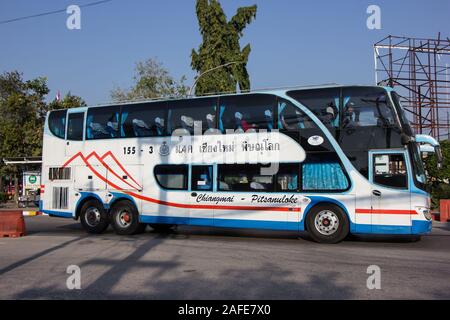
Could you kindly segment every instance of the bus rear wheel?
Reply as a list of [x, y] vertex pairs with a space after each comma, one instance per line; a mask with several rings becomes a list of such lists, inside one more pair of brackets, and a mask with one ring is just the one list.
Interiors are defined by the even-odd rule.
[[313, 240], [320, 243], [337, 243], [345, 239], [349, 233], [349, 223], [346, 213], [339, 207], [334, 205], [322, 204], [323, 205], [318, 205], [312, 208], [310, 213], [308, 214], [306, 222], [307, 226], [307, 231]]
[[127, 201], [121, 201], [116, 203], [112, 206], [110, 211], [111, 221], [113, 228], [118, 235], [131, 235], [141, 233], [145, 230], [146, 225], [139, 222], [139, 215], [135, 206], [131, 202]]
[[87, 200], [83, 205], [80, 210], [80, 220], [83, 227], [88, 233], [99, 234], [104, 232], [108, 228], [109, 224], [109, 219], [108, 215], [103, 206], [99, 201], [95, 200]]

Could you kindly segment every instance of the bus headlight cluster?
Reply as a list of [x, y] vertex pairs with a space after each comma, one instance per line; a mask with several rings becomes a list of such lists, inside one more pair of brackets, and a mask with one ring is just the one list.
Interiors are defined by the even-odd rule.
[[431, 210], [429, 208], [423, 207], [416, 207], [416, 210], [420, 213], [424, 215], [427, 220], [431, 220], [432, 219]]

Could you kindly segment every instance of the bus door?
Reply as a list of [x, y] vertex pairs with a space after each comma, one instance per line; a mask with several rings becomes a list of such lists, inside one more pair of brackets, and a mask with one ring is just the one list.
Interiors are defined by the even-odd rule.
[[215, 178], [214, 165], [192, 165], [190, 173], [190, 206], [189, 223], [195, 225], [212, 225], [213, 223], [215, 202], [211, 202], [212, 197], [217, 196], [214, 184]]
[[380, 151], [369, 151], [369, 179], [372, 185], [371, 204], [372, 232], [377, 233], [398, 233], [400, 227], [405, 233], [409, 232], [407, 228], [411, 226], [411, 209], [409, 179], [410, 169], [407, 152], [402, 150], [396, 151], [392, 150]]
[[75, 111], [68, 110], [67, 117], [67, 130], [65, 152], [65, 156], [73, 156], [78, 152], [82, 150], [83, 141], [84, 133], [84, 122], [85, 112]]

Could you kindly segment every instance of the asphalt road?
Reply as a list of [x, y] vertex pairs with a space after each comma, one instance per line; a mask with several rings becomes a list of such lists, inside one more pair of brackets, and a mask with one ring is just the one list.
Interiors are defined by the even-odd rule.
[[[20, 239], [0, 238], [0, 299], [244, 299], [450, 299], [450, 224], [436, 223], [431, 235], [423, 236], [420, 241], [412, 242], [402, 237], [359, 237], [334, 245], [322, 245], [312, 242], [306, 237], [298, 238], [295, 233], [226, 229], [182, 227], [171, 233], [162, 234], [153, 232], [150, 228], [143, 234], [135, 236], [117, 236], [110, 230], [101, 235], [88, 235], [81, 228], [79, 223], [72, 220], [40, 216], [26, 218], [28, 235]], [[65, 282], [70, 275], [66, 273], [68, 265], [78, 265], [81, 269], [81, 290], [68, 290]], [[369, 265], [378, 265], [381, 271], [381, 289], [368, 290], [366, 283], [368, 278], [367, 269]]]

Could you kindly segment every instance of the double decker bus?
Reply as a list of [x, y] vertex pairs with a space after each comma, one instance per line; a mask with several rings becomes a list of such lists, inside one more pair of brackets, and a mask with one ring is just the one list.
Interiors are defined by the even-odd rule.
[[102, 233], [110, 224], [118, 235], [141, 233], [148, 224], [156, 230], [165, 230], [177, 225], [185, 225], [303, 231], [307, 231], [313, 240], [325, 243], [337, 243], [350, 234], [394, 234], [419, 235], [431, 231], [430, 197], [426, 190], [426, 178], [420, 152], [422, 146], [435, 150], [441, 162], [440, 145], [430, 136], [414, 135], [396, 94], [391, 88], [368, 86], [344, 86], [332, 85], [190, 98], [116, 104], [51, 111], [47, 116], [44, 133], [42, 178], [40, 210], [50, 215], [78, 219], [88, 233]]

